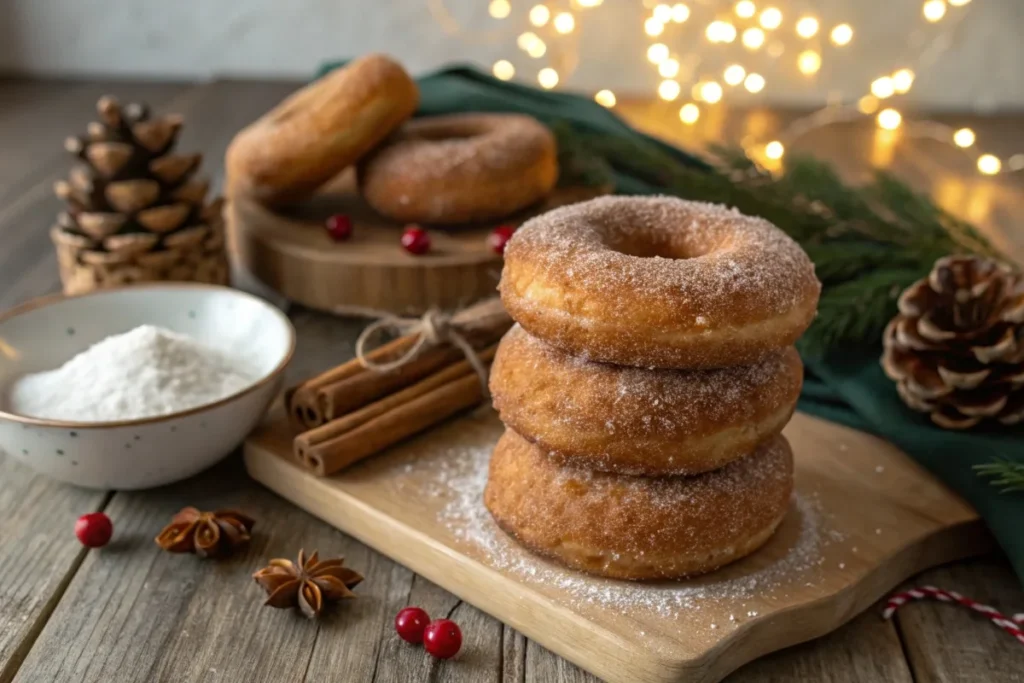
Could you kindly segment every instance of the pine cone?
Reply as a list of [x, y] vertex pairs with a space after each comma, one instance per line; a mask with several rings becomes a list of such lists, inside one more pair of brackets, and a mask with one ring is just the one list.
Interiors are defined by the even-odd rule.
[[910, 408], [930, 415], [933, 422], [946, 429], [967, 429], [988, 418], [1009, 426], [1024, 421], [1024, 275], [994, 261], [972, 256], [946, 256], [936, 262], [930, 275], [907, 288], [898, 299], [899, 313], [888, 325], [883, 336], [884, 351], [881, 363], [886, 374], [896, 382], [899, 395]]
[[179, 115], [151, 118], [147, 107], [140, 104], [119, 105], [112, 97], [102, 97], [96, 105], [100, 121], [89, 124], [85, 137], [68, 137], [64, 147], [82, 162], [72, 169], [68, 179], [55, 183], [55, 193], [68, 204], [68, 211], [61, 214], [51, 234], [57, 248], [66, 292], [72, 293], [110, 285], [146, 280], [196, 280], [226, 284], [227, 267], [220, 199], [207, 205], [208, 182], [192, 177], [202, 161], [199, 154], [176, 154], [172, 151], [183, 122]]

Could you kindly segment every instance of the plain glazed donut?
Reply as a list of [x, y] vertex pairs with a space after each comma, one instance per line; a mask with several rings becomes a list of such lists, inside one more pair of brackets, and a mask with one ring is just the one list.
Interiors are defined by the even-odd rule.
[[751, 455], [715, 471], [692, 477], [648, 478], [599, 473], [560, 465], [509, 428], [498, 442], [491, 461], [484, 503], [500, 527], [528, 549], [575, 569], [610, 578], [638, 580], [679, 578], [711, 571], [751, 553], [767, 541], [785, 516], [793, 485], [792, 453], [784, 437], [775, 437]]
[[455, 224], [503, 218], [542, 199], [555, 185], [558, 175], [556, 143], [552, 134], [545, 126], [529, 116], [513, 114], [459, 114], [415, 120], [405, 125], [383, 146], [359, 164], [359, 182], [364, 199], [382, 215], [401, 222]]
[[615, 197], [605, 197], [551, 211], [525, 223], [507, 244], [500, 286], [501, 297], [511, 316], [530, 333], [567, 352], [594, 360], [644, 367], [703, 368], [749, 364], [795, 342], [814, 318], [820, 289], [811, 261], [797, 244], [771, 223], [721, 206], [666, 197]]
[[490, 374], [490, 389], [502, 422], [564, 464], [596, 470], [647, 476], [694, 474], [715, 469], [752, 452], [760, 442], [780, 432], [793, 414], [802, 384], [802, 363], [794, 347], [779, 349], [753, 365], [697, 371], [657, 370], [582, 361], [532, 337], [519, 326], [514, 326], [501, 341]]
[[268, 205], [288, 203], [305, 197], [366, 154], [415, 112], [419, 99], [418, 87], [401, 66], [384, 55], [370, 55], [355, 60], [294, 93], [268, 113], [239, 133], [231, 143], [226, 158], [230, 192], [243, 192]]

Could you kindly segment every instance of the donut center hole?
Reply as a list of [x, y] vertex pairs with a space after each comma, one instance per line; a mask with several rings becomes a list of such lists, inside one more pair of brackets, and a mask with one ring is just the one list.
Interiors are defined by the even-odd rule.
[[694, 258], [701, 255], [686, 249], [680, 244], [673, 244], [667, 241], [631, 240], [622, 240], [621, 242], [611, 245], [615, 250], [630, 256], [646, 258], [684, 259]]

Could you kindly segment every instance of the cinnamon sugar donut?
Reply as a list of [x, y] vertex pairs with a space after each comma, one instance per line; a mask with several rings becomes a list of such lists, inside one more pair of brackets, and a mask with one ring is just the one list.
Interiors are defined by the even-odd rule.
[[556, 145], [552, 134], [545, 126], [529, 116], [514, 114], [458, 114], [415, 120], [405, 125], [382, 147], [359, 165], [359, 181], [364, 198], [378, 212], [397, 221], [450, 224], [503, 218], [540, 200], [554, 187], [558, 176]]
[[587, 362], [541, 342], [516, 325], [503, 337], [490, 373], [490, 389], [502, 422], [564, 464], [617, 473], [650, 476], [699, 473], [715, 469], [752, 452], [760, 442], [781, 431], [793, 413], [802, 383], [802, 363], [794, 347], [777, 350], [752, 365], [699, 371], [660, 370]]
[[400, 64], [383, 55], [367, 55], [331, 72], [293, 94], [264, 116], [241, 131], [231, 143], [226, 158], [230, 192], [241, 191], [268, 205], [291, 202], [305, 197], [366, 154], [414, 112], [419, 102], [419, 89]]
[[642, 367], [705, 368], [749, 364], [795, 342], [814, 318], [820, 288], [811, 261], [797, 244], [771, 223], [721, 206], [666, 197], [615, 197], [600, 198], [551, 211], [525, 223], [507, 244], [500, 288], [502, 299], [511, 316], [530, 333], [563, 350], [595, 360]]
[[509, 428], [495, 447], [484, 497], [486, 506], [500, 527], [529, 549], [572, 568], [611, 578], [636, 580], [677, 578], [711, 571], [751, 553], [765, 543], [779, 525], [788, 508], [793, 482], [793, 459], [787, 440], [777, 435], [751, 455], [715, 471], [692, 477], [648, 478], [616, 475], [562, 466]]

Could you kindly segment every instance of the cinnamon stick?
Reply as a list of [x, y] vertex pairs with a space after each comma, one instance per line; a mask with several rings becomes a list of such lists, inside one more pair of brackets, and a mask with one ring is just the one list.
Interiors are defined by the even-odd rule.
[[[289, 417], [295, 431], [301, 432], [318, 427], [391, 393], [409, 386], [463, 357], [463, 353], [451, 346], [446, 344], [425, 350], [409, 362], [394, 370], [384, 373], [366, 369], [358, 359], [354, 359], [308, 380], [286, 392], [285, 399]], [[493, 343], [511, 327], [512, 321], [496, 297], [467, 308], [455, 314], [450, 320], [476, 349]], [[417, 342], [418, 335], [407, 335], [391, 341], [366, 354], [367, 359], [376, 363], [386, 363], [401, 357]]]
[[[330, 475], [480, 402], [484, 395], [480, 379], [468, 361], [464, 360], [447, 367], [421, 381], [394, 394], [326, 424], [298, 435], [293, 441], [293, 452], [299, 463], [321, 476]], [[489, 365], [498, 346], [494, 345], [480, 353], [480, 359]]]

